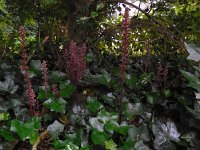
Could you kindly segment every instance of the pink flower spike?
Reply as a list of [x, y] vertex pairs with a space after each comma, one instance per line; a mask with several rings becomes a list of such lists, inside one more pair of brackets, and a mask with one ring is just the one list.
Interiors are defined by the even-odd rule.
[[54, 95], [58, 98], [60, 97], [60, 93], [59, 89], [58, 89], [56, 84], [53, 84], [52, 87], [52, 91]]
[[42, 67], [42, 72], [43, 78], [42, 76], [43, 80], [43, 84], [45, 89], [46, 99], [48, 98], [48, 94], [47, 91], [48, 93], [47, 88], [47, 61], [43, 61], [42, 65], [41, 63]]
[[124, 77], [126, 66], [127, 61], [128, 49], [128, 40], [129, 26], [130, 22], [129, 21], [129, 7], [128, 9], [126, 6], [125, 11], [123, 22], [123, 44], [121, 57], [120, 72], [120, 77], [123, 82], [124, 80], [125, 77]]
[[68, 77], [71, 82], [75, 84], [79, 81], [82, 80], [84, 73], [84, 71], [86, 67], [85, 57], [86, 51], [86, 47], [84, 43], [80, 50], [77, 48], [76, 43], [72, 40], [70, 43], [69, 50], [67, 49], [65, 49], [65, 57], [66, 69]]

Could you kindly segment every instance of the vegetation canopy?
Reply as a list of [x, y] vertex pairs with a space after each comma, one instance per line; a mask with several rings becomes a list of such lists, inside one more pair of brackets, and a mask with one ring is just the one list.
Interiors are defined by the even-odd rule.
[[200, 144], [200, 45], [200, 18], [200, 2], [196, 0], [72, 0], [0, 0], [0, 126], [0, 150], [6, 150], [10, 149], [17, 150], [25, 149], [30, 150], [105, 150], [184, 150], [200, 150]]

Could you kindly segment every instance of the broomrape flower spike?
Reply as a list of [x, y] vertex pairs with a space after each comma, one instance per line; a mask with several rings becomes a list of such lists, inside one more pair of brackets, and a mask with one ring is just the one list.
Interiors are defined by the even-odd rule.
[[52, 87], [52, 91], [54, 95], [58, 98], [60, 97], [60, 91], [58, 89], [56, 84], [53, 84]]
[[41, 63], [42, 67], [42, 71], [43, 77], [42, 76], [43, 80], [44, 88], [45, 88], [45, 92], [46, 100], [48, 98], [47, 91], [47, 61], [43, 61], [42, 65]]
[[85, 43], [78, 51], [78, 49], [75, 42], [72, 40], [70, 43], [69, 50], [67, 49], [65, 49], [66, 68], [67, 74], [70, 81], [75, 84], [79, 81], [82, 80], [84, 72], [86, 66], [85, 57], [86, 52], [86, 48]]
[[29, 103], [30, 110], [30, 114], [31, 116], [35, 115], [34, 106], [35, 108], [36, 103], [35, 94], [33, 88], [32, 90], [32, 86], [29, 78], [29, 71], [28, 62], [26, 48], [26, 34], [25, 30], [23, 26], [20, 26], [19, 31], [21, 40], [22, 54], [22, 66], [21, 64], [20, 69], [25, 71], [25, 79], [27, 87], [27, 95]]
[[120, 67], [120, 82], [121, 86], [119, 99], [118, 101], [119, 115], [118, 122], [121, 123], [122, 119], [122, 100], [124, 96], [124, 85], [123, 87], [125, 75], [126, 64], [128, 52], [128, 40], [129, 24], [129, 7], [128, 9], [126, 6], [125, 11], [122, 27], [123, 27], [123, 38], [122, 45], [123, 43], [121, 58], [121, 63], [119, 67]]
[[128, 40], [129, 24], [129, 7], [128, 9], [126, 6], [125, 11], [123, 22], [123, 44], [121, 57], [120, 72], [120, 77], [122, 81], [124, 81], [124, 77], [126, 66], [127, 57], [128, 53]]
[[25, 30], [23, 26], [20, 26], [19, 31], [21, 40], [22, 54], [22, 62], [21, 69], [26, 69], [24, 70], [28, 69], [23, 67], [28, 67], [27, 64], [28, 62], [27, 57], [26, 46], [26, 42], [25, 38], [26, 34]]

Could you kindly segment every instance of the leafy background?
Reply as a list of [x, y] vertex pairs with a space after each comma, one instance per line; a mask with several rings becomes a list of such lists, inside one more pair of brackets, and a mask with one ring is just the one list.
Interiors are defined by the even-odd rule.
[[[199, 93], [200, 87], [199, 73], [200, 69], [199, 64], [200, 56], [199, 39], [200, 5], [197, 0], [158, 1], [146, 0], [138, 1], [140, 7], [146, 3], [145, 7], [138, 8], [133, 1], [112, 0], [108, 1], [98, 0], [69, 1], [57, 0], [22, 0], [18, 1], [8, 0], [0, 0], [0, 100], [0, 149], [74, 149], [80, 149], [84, 150], [91, 149], [106, 149], [110, 150], [121, 149], [125, 150], [136, 149], [156, 149], [160, 150], [171, 149], [187, 149], [198, 150], [200, 146], [199, 124], [200, 112]], [[84, 79], [77, 85], [72, 84], [67, 77], [64, 65], [63, 47], [69, 47], [69, 42], [73, 39], [78, 46], [87, 43], [87, 54], [85, 58], [87, 65], [84, 75]], [[29, 64], [29, 76], [38, 101], [43, 111], [39, 117], [30, 117], [27, 96], [27, 90], [23, 74], [20, 70], [22, 52], [18, 28], [22, 25], [26, 28], [26, 39]], [[118, 102], [121, 89], [119, 81], [119, 68], [123, 35], [122, 23], [125, 4], [130, 8], [135, 7], [135, 10], [130, 12], [129, 55], [124, 84], [124, 96], [122, 100], [122, 105], [118, 106]], [[48, 75], [48, 99], [46, 99], [43, 85], [41, 61], [47, 59]], [[60, 98], [56, 97], [50, 88], [52, 84], [57, 84], [60, 92]], [[120, 116], [119, 109], [122, 109], [122, 122], [118, 121]]]

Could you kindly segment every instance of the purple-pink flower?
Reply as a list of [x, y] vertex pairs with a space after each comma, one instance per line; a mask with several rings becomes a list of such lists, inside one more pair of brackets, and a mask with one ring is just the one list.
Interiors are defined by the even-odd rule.
[[43, 61], [42, 65], [41, 63], [42, 67], [42, 72], [43, 78], [42, 76], [43, 80], [43, 84], [45, 89], [45, 93], [46, 99], [48, 98], [47, 91], [47, 61]]
[[128, 40], [129, 26], [130, 22], [129, 21], [129, 7], [128, 9], [126, 6], [125, 11], [123, 22], [123, 44], [121, 57], [120, 72], [120, 77], [122, 81], [124, 81], [124, 77], [126, 66], [128, 51]]
[[69, 79], [72, 83], [76, 83], [81, 80], [82, 80], [84, 73], [84, 71], [86, 66], [85, 57], [86, 51], [86, 47], [84, 43], [80, 50], [77, 48], [76, 43], [72, 40], [70, 43], [69, 50], [67, 49], [65, 49], [65, 58], [67, 74]]
[[27, 95], [29, 103], [30, 110], [30, 114], [31, 116], [35, 115], [34, 106], [35, 108], [36, 103], [35, 94], [33, 88], [32, 90], [32, 86], [29, 78], [29, 71], [28, 62], [26, 48], [26, 34], [25, 30], [23, 26], [20, 26], [19, 31], [21, 40], [22, 54], [22, 63], [20, 67], [21, 70], [24, 71], [25, 71], [25, 79], [27, 86]]
[[52, 87], [52, 91], [54, 95], [58, 98], [60, 97], [60, 92], [56, 84], [53, 84]]

